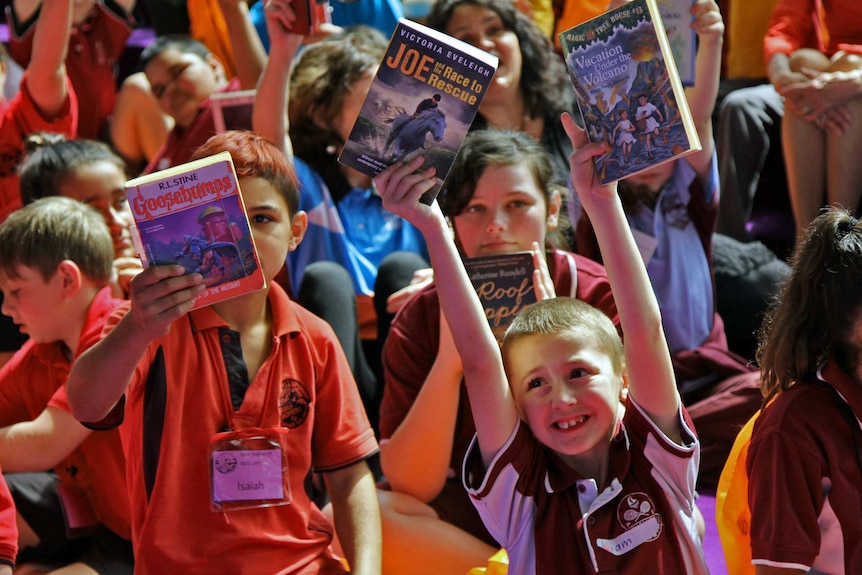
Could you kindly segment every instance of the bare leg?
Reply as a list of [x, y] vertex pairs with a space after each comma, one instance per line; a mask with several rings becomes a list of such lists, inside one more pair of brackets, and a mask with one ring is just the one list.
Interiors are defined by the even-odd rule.
[[472, 568], [485, 566], [488, 560], [498, 549], [492, 547], [453, 525], [440, 520], [433, 509], [419, 500], [404, 494], [385, 491], [378, 491], [383, 527], [383, 573], [393, 575], [408, 573], [412, 575], [462, 575]]
[[826, 147], [826, 140], [824, 132], [787, 108], [782, 124], [782, 143], [787, 174], [788, 188], [796, 226], [796, 234], [799, 238], [806, 226], [817, 216], [825, 200], [826, 163], [825, 159]]
[[[859, 129], [862, 124], [862, 99], [857, 99], [846, 103], [852, 116], [851, 127], [842, 135], [829, 134], [827, 140], [827, 196], [829, 204], [838, 204], [856, 213], [859, 209], [862, 195], [862, 164], [859, 160], [859, 151], [862, 144], [862, 130]], [[835, 55], [828, 71], [852, 71], [862, 68], [862, 58], [853, 54], [840, 52]]]

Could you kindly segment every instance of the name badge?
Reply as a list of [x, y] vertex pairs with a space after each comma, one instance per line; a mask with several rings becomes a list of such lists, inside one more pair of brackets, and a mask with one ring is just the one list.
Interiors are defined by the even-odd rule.
[[251, 429], [217, 434], [211, 439], [209, 452], [211, 487], [211, 506], [213, 510], [220, 511], [255, 508], [289, 504], [291, 500], [286, 453], [282, 446], [280, 430]]
[[634, 549], [644, 543], [650, 541], [657, 539], [662, 530], [662, 526], [658, 516], [654, 515], [649, 518], [639, 523], [624, 533], [612, 539], [597, 538], [597, 546], [611, 553], [616, 556], [622, 555]]

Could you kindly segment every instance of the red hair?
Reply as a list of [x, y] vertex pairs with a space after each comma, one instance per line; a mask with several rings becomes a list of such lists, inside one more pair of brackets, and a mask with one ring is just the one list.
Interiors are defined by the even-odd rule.
[[277, 147], [256, 133], [236, 130], [220, 133], [213, 136], [196, 150], [192, 159], [198, 159], [225, 151], [231, 154], [236, 172], [238, 178], [261, 178], [273, 185], [283, 197], [292, 217], [299, 209], [299, 196], [297, 176], [292, 165]]

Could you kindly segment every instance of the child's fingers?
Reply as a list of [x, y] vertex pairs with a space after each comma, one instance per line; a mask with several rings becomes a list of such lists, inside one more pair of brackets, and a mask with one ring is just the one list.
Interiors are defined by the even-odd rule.
[[534, 269], [533, 276], [533, 282], [536, 293], [537, 300], [540, 301], [556, 297], [554, 284], [551, 278], [549, 270], [543, 249], [538, 242], [533, 242], [531, 252], [532, 252]]

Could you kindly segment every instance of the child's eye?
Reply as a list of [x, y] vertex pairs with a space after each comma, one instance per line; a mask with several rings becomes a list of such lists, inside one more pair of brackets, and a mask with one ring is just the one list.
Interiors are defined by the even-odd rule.
[[530, 380], [527, 385], [528, 390], [529, 389], [534, 389], [540, 387], [544, 385], [544, 381], [539, 378], [535, 378], [537, 379]]
[[521, 200], [514, 200], [508, 205], [513, 208], [519, 209], [527, 206], [528, 204], [525, 202]]
[[273, 221], [273, 218], [267, 215], [261, 214], [256, 214], [251, 217], [251, 223], [267, 223]]
[[485, 211], [485, 210], [484, 206], [473, 204], [475, 205], [470, 205], [465, 208], [464, 213], [479, 213]]
[[588, 376], [590, 374], [586, 370], [579, 368], [573, 368], [570, 373], [570, 379], [577, 379]]

